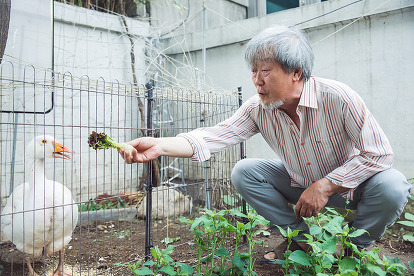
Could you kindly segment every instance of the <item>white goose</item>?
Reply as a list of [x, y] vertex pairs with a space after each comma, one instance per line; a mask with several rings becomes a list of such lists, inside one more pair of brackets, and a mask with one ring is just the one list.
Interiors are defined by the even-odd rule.
[[26, 261], [30, 275], [39, 276], [33, 269], [29, 256], [38, 257], [44, 254], [49, 255], [59, 251], [59, 264], [53, 275], [61, 276], [65, 274], [63, 268], [63, 254], [65, 246], [70, 242], [73, 230], [76, 226], [78, 218], [78, 210], [76, 205], [73, 200], [71, 191], [66, 187], [56, 181], [48, 180], [45, 175], [45, 158], [57, 158], [70, 159], [69, 155], [72, 151], [58, 142], [52, 136], [38, 136], [30, 141], [26, 149], [26, 176], [28, 181], [16, 187], [13, 192], [9, 197], [5, 206], [2, 212], [1, 223], [1, 227], [4, 234], [8, 239], [16, 245], [17, 249], [26, 254]]

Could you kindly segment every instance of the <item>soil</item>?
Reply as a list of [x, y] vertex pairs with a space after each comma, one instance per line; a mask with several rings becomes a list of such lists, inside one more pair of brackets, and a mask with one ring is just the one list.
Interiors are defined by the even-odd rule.
[[[117, 265], [115, 263], [128, 263], [135, 264], [137, 260], [144, 258], [145, 236], [145, 220], [135, 220], [134, 221], [104, 222], [97, 222], [93, 225], [82, 226], [76, 228], [71, 242], [67, 247], [64, 257], [66, 272], [71, 272], [75, 275], [133, 275], [130, 268]], [[187, 226], [179, 223], [175, 220], [171, 220], [167, 225], [164, 220], [155, 220], [152, 227], [152, 245], [166, 246], [161, 242], [167, 235], [171, 238], [177, 237], [181, 239], [172, 244], [177, 245], [174, 252], [173, 258], [195, 267], [197, 262], [191, 243], [192, 239], [188, 234]], [[408, 266], [408, 262], [414, 259], [414, 243], [404, 241], [398, 231], [389, 231], [384, 237], [373, 245], [374, 248], [380, 248], [380, 252], [389, 256], [398, 257]], [[0, 264], [4, 267], [2, 275], [29, 275], [23, 256], [11, 243], [0, 244]], [[58, 254], [54, 256], [44, 257], [34, 261], [35, 271], [41, 275], [53, 275], [52, 270], [58, 264]], [[282, 241], [282, 237], [277, 234], [273, 233], [268, 237], [260, 237], [264, 242], [263, 246], [257, 245], [255, 256], [256, 260], [260, 259], [265, 253]], [[283, 275], [280, 265], [261, 265], [256, 262], [255, 271], [260, 275]]]

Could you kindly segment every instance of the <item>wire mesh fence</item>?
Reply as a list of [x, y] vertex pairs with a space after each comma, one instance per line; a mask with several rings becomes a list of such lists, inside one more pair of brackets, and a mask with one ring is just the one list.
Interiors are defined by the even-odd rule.
[[195, 163], [188, 159], [161, 157], [147, 164], [127, 165], [115, 150], [94, 150], [88, 146], [88, 136], [93, 131], [107, 134], [116, 141], [122, 142], [143, 136], [168, 137], [200, 127], [213, 125], [233, 114], [239, 105], [239, 97], [237, 93], [228, 94], [206, 93], [146, 85], [138, 86], [100, 79], [96, 80], [34, 68], [33, 66], [17, 67], [8, 62], [2, 62], [0, 74], [0, 140], [0, 181], [2, 241], [0, 248], [3, 275], [26, 275], [31, 266], [41, 275], [48, 275], [58, 267], [62, 256], [64, 270], [72, 271], [76, 275], [128, 275], [125, 268], [115, 263], [132, 263], [145, 257], [151, 246], [167, 244], [172, 241], [183, 246], [177, 252], [183, 259], [188, 252], [190, 239], [187, 226], [181, 224], [176, 220], [182, 216], [195, 217], [203, 207], [224, 208], [223, 195], [235, 194], [230, 182], [231, 167], [241, 158], [241, 147], [234, 147], [213, 155], [211, 159], [203, 163]]

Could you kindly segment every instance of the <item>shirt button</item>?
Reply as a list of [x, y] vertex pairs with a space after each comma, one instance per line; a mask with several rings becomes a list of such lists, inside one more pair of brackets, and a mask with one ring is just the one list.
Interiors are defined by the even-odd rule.
[[310, 165], [312, 163], [308, 162], [307, 161], [306, 165]]
[[301, 142], [301, 144], [303, 147], [305, 143], [303, 142]]
[[289, 122], [290, 125], [293, 125], [293, 122]]

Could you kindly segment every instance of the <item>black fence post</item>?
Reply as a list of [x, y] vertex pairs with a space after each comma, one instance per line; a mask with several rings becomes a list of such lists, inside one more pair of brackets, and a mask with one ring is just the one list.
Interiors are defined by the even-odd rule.
[[[146, 222], [145, 245], [145, 259], [146, 261], [150, 259], [152, 246], [151, 241], [151, 232], [152, 210], [152, 188], [153, 190], [152, 181], [152, 161], [146, 162], [147, 168], [146, 191]], [[152, 114], [153, 92], [153, 87], [149, 82], [144, 86], [146, 87], [147, 107], [147, 137], [151, 137], [153, 134]]]
[[[241, 142], [240, 145], [240, 154], [241, 159], [245, 159], [246, 158], [245, 153], [245, 146], [244, 142]], [[239, 106], [240, 108], [243, 103], [242, 96], [242, 87], [238, 87], [238, 93]], [[243, 198], [242, 201], [242, 213], [246, 215], [247, 215], [247, 204], [245, 200]], [[245, 234], [243, 237], [243, 242], [246, 243], [247, 243], [247, 238]], [[246, 218], [244, 218], [243, 221], [246, 224], [248, 222]]]

